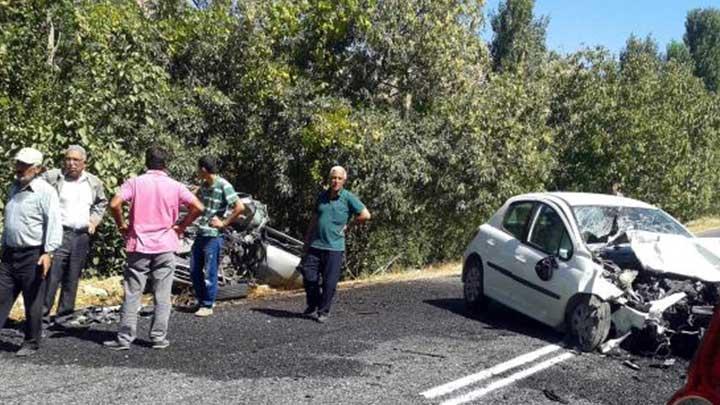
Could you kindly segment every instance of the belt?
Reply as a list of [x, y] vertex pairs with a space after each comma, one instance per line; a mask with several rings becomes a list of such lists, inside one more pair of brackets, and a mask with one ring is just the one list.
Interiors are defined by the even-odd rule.
[[64, 226], [63, 227], [63, 231], [66, 232], [78, 234], [81, 234], [88, 233], [88, 229], [86, 228], [82, 228], [78, 229], [70, 227]]
[[37, 246], [21, 247], [14, 247], [7, 245], [3, 245], [2, 248], [3, 251], [20, 252], [24, 252], [34, 250], [38, 250], [42, 249], [42, 245]]

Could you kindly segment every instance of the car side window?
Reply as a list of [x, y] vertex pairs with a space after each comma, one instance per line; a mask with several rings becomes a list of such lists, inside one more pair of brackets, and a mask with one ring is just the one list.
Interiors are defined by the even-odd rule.
[[502, 226], [506, 230], [518, 239], [522, 240], [524, 233], [526, 227], [534, 206], [534, 202], [517, 202], [510, 205], [504, 216]]
[[560, 217], [555, 210], [546, 205], [541, 205], [529, 236], [528, 242], [545, 252], [566, 259], [572, 255], [572, 243], [568, 233]]

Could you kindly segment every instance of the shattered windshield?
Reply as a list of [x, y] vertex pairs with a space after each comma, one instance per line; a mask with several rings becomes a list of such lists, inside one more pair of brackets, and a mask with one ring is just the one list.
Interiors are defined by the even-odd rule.
[[693, 237], [666, 213], [658, 209], [649, 208], [606, 206], [575, 206], [573, 209], [581, 235], [586, 243], [606, 243], [610, 237], [618, 234], [622, 231], [637, 230], [659, 233], [679, 235], [687, 237]]

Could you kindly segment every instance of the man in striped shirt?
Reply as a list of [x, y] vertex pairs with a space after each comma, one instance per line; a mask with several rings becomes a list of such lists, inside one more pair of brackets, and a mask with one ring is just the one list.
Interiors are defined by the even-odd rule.
[[[244, 207], [233, 187], [229, 182], [217, 174], [218, 170], [218, 162], [210, 156], [204, 156], [198, 160], [198, 175], [202, 183], [197, 193], [205, 208], [198, 221], [198, 232], [192, 248], [191, 271], [194, 291], [198, 302], [198, 308], [194, 315], [204, 317], [212, 315], [218, 287], [218, 271], [223, 243], [223, 229], [229, 225], [244, 212]], [[227, 208], [233, 209], [226, 217]]]

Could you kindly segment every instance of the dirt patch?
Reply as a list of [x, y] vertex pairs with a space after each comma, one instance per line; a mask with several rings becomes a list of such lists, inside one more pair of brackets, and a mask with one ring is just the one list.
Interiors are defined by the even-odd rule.
[[709, 217], [705, 217], [694, 220], [687, 223], [686, 226], [693, 234], [697, 234], [706, 231], [720, 228], [720, 217], [713, 216]]

